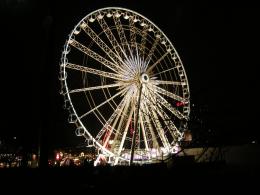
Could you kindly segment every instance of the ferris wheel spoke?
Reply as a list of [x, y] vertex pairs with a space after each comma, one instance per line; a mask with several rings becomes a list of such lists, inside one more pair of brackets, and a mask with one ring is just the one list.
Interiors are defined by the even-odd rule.
[[122, 113], [122, 109], [125, 104], [125, 101], [123, 102], [124, 104], [121, 105], [119, 109], [117, 115], [116, 113], [116, 117], [113, 123], [110, 132], [109, 130], [109, 134], [105, 140], [105, 143], [104, 141], [103, 146], [106, 146], [108, 142], [110, 139], [112, 132], [113, 131], [115, 130], [115, 126], [118, 121], [120, 117], [120, 113]]
[[126, 92], [122, 90], [121, 91], [117, 93], [113, 96], [108, 99], [97, 106], [86, 113], [79, 117], [81, 119], [91, 113], [107, 103], [108, 103], [116, 97]]
[[122, 77], [120, 75], [113, 73], [103, 71], [87, 67], [75, 64], [69, 63], [67, 63], [66, 66], [66, 68], [68, 68], [81, 71], [84, 72], [91, 73], [102, 77], [111, 78], [115, 80], [118, 80], [123, 81]]
[[[105, 33], [109, 41], [113, 47], [117, 54], [118, 58], [119, 58], [121, 63], [118, 63], [125, 67], [125, 69], [130, 71], [130, 72], [132, 71], [130, 67], [122, 60], [122, 56], [123, 57], [127, 59], [127, 56], [125, 52], [120, 45], [114, 35], [104, 19], [103, 18], [99, 18], [101, 19], [98, 19], [99, 24]], [[124, 73], [126, 73], [125, 70], [124, 71], [123, 69]]]
[[[129, 126], [132, 118], [135, 107], [136, 106], [132, 106], [131, 110], [129, 114], [125, 128], [123, 134], [120, 144], [117, 154], [117, 156], [119, 156], [121, 155], [122, 150], [126, 137]], [[118, 161], [118, 157], [117, 157], [115, 163], [116, 165]]]
[[130, 34], [130, 43], [131, 47], [134, 47], [136, 42], [136, 34], [134, 24], [135, 26], [134, 22], [135, 24], [134, 19], [134, 18], [132, 15], [129, 19]]
[[[162, 119], [164, 122], [169, 131], [175, 142], [179, 140], [182, 136], [182, 135], [178, 129], [167, 114], [166, 114], [164, 110], [161, 106], [160, 104], [156, 104], [156, 102], [154, 98], [153, 100], [152, 100], [154, 105], [157, 105], [159, 109], [156, 109], [156, 111]], [[152, 97], [150, 98], [152, 99]]]
[[163, 109], [159, 110], [156, 110], [163, 120], [170, 133], [174, 140], [174, 142], [180, 141], [179, 140], [182, 136], [182, 135], [178, 129], [167, 114], [163, 111]]
[[123, 48], [125, 52], [130, 50], [128, 42], [123, 28], [120, 20], [120, 14], [118, 18], [118, 15], [119, 13], [117, 13], [113, 15], [113, 17], [116, 27], [121, 43]]
[[[99, 112], [95, 112], [93, 113], [102, 125], [104, 122], [105, 121], [106, 121], [102, 114], [98, 111]], [[94, 104], [95, 104], [93, 101], [92, 95], [91, 98], [86, 98], [89, 105], [91, 105], [91, 99]], [[69, 93], [68, 95], [70, 95]]]
[[141, 40], [140, 51], [140, 56], [144, 58], [145, 52], [146, 37], [147, 36], [148, 26], [146, 23], [142, 31], [141, 32], [141, 38], [142, 36]]
[[82, 28], [88, 36], [92, 38], [99, 47], [107, 54], [108, 54], [109, 58], [117, 65], [117, 70], [121, 71], [125, 71], [118, 65], [124, 63], [119, 55], [115, 54], [99, 36], [84, 22], [83, 23]]
[[188, 85], [184, 82], [176, 81], [171, 81], [157, 80], [150, 80], [151, 83], [155, 85], [179, 85], [183, 86], [184, 85]]
[[165, 135], [163, 128], [160, 122], [157, 113], [156, 115], [156, 110], [153, 105], [148, 106], [150, 107], [151, 111], [150, 111], [152, 116], [151, 118], [157, 130], [159, 136], [161, 140], [164, 147], [165, 148], [169, 148], [170, 146], [169, 142]]
[[111, 70], [115, 72], [119, 72], [117, 71], [118, 67], [117, 65], [109, 61], [95, 52], [78, 42], [74, 39], [70, 39], [69, 42], [70, 46], [71, 45], [80, 51], [84, 53], [97, 61], [105, 66]]
[[184, 103], [188, 102], [187, 101], [186, 99], [177, 95], [162, 88], [155, 85], [154, 86], [155, 91], [166, 96], [178, 101], [180, 101]]
[[142, 120], [146, 123], [143, 123], [147, 125], [145, 126], [148, 126], [149, 131], [146, 133], [150, 133], [150, 140], [149, 140], [151, 143], [151, 148], [159, 148], [159, 144], [155, 134], [155, 131], [152, 125], [152, 123], [153, 123], [151, 118], [150, 111], [148, 108], [148, 106], [146, 102], [144, 109], [144, 113], [143, 111], [144, 120]]
[[147, 139], [146, 130], [142, 117], [143, 119], [143, 115], [141, 111], [140, 113], [140, 121], [142, 133], [144, 140], [145, 147], [146, 151], [150, 151], [149, 150]]
[[129, 90], [128, 92], [127, 99], [127, 103], [124, 108], [122, 112], [121, 118], [119, 122], [117, 130], [114, 137], [114, 141], [112, 147], [114, 150], [116, 142], [118, 138], [118, 136], [121, 132], [120, 131], [124, 122], [126, 123], [127, 119], [127, 112], [129, 108], [130, 104], [130, 100], [129, 102], [131, 95], [130, 97], [131, 92]]
[[158, 102], [168, 109], [170, 111], [177, 117], [180, 119], [187, 119], [182, 113], [173, 107], [172, 106], [171, 104], [166, 101], [168, 100], [165, 100], [162, 96], [161, 97], [158, 93], [156, 97], [158, 101]]
[[169, 71], [176, 69], [178, 67], [173, 67], [171, 68], [170, 68], [166, 70], [162, 71], [152, 75], [150, 76], [152, 77], [156, 76]]
[[100, 25], [102, 29], [105, 33], [107, 37], [117, 54], [122, 57], [122, 56], [126, 54], [124, 52], [123, 50], [119, 44], [117, 40], [109, 27], [104, 19], [105, 18], [100, 18], [100, 19], [98, 18], [99, 25]]
[[[142, 55], [141, 53], [139, 58], [138, 56], [137, 60], [136, 58], [139, 69], [140, 74], [141, 72], [145, 72], [145, 68], [143, 67], [146, 67], [149, 63], [149, 61], [145, 61], [144, 54]], [[138, 49], [136, 49], [137, 51], [138, 54]]]
[[175, 141], [182, 136], [179, 130], [178, 129], [167, 114], [166, 114], [164, 110], [161, 106], [161, 105], [156, 103], [156, 99], [152, 96], [149, 96], [149, 98], [153, 104], [154, 105], [158, 105], [156, 106], [160, 109], [155, 109], [155, 110], [163, 120], [165, 124], [168, 129], [174, 140]]
[[114, 142], [112, 146], [113, 150], [115, 147], [115, 146], [117, 139], [120, 143], [120, 140], [118, 140], [119, 136], [119, 134], [123, 134], [123, 132], [121, 133], [120, 131], [122, 130], [122, 126], [127, 123], [128, 111], [131, 104], [131, 100], [130, 99], [132, 98], [133, 94], [134, 91], [131, 88], [128, 92], [127, 97], [127, 103], [124, 109], [123, 108], [122, 116], [119, 122], [116, 133], [115, 132]]
[[130, 56], [126, 58], [127, 65], [128, 63], [130, 67], [130, 69], [133, 71], [131, 72], [136, 72], [137, 69], [139, 73], [140, 71], [141, 73], [141, 59], [139, 53], [139, 51], [137, 45], [135, 45], [135, 56], [133, 53], [134, 53], [131, 48], [130, 51]]
[[153, 127], [152, 122], [153, 124], [151, 117], [151, 113], [148, 105], [149, 99], [148, 101], [147, 96], [143, 96], [144, 99], [145, 97], [145, 101], [143, 102], [143, 106], [141, 107], [143, 112], [142, 113], [143, 118], [142, 120], [144, 123], [144, 125], [148, 131], [146, 131], [147, 137], [149, 142], [150, 148], [159, 148], [159, 144], [155, 134], [155, 129]]
[[[149, 52], [145, 60], [145, 62], [150, 62], [150, 61], [152, 57], [152, 55], [153, 55], [159, 41], [159, 37], [156, 37], [156, 39], [153, 44], [150, 50], [149, 51]], [[143, 71], [145, 71], [146, 70], [149, 63], [148, 63], [143, 67]]]
[[77, 89], [71, 90], [69, 91], [70, 95], [72, 93], [84, 92], [86, 91], [97, 90], [107, 88], [111, 88], [115, 87], [122, 86], [122, 83], [115, 83], [117, 84], [104, 85], [92, 87], [84, 88]]
[[160, 95], [156, 92], [153, 92], [153, 91], [149, 89], [150, 93], [156, 98], [156, 102], [158, 105], [158, 103], [162, 105], [166, 108], [177, 117], [180, 119], [186, 119], [186, 117], [180, 112], [176, 109], [166, 100]]
[[113, 113], [103, 126], [103, 127], [99, 132], [96, 137], [96, 140], [100, 140], [101, 136], [102, 137], [106, 130], [109, 125], [110, 127], [110, 125], [115, 118], [115, 117], [121, 113], [121, 109], [124, 107], [127, 102], [126, 99], [128, 98], [125, 96], [114, 111]]
[[153, 71], [153, 68], [159, 64], [169, 53], [168, 50], [164, 55], [159, 58], [155, 63], [148, 68], [146, 72], [149, 73], [152, 69]]

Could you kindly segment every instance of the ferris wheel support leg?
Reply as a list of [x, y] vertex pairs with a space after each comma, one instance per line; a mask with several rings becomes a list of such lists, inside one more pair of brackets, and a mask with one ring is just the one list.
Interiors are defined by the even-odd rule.
[[131, 149], [130, 165], [130, 166], [133, 165], [133, 161], [135, 146], [137, 131], [137, 127], [139, 116], [140, 105], [141, 101], [142, 87], [142, 82], [141, 84], [139, 94], [137, 111], [136, 120], [135, 124], [133, 137]]

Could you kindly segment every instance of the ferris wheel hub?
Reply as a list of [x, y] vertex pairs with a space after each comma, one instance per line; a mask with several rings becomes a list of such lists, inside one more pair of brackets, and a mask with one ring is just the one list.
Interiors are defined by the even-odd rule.
[[149, 79], [149, 76], [145, 73], [141, 74], [141, 75], [140, 79], [141, 83], [148, 83]]

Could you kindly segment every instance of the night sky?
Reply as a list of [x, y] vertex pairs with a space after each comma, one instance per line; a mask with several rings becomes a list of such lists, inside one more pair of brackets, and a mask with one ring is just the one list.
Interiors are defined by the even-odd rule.
[[[190, 128], [197, 144], [207, 144], [228, 145], [249, 143], [260, 140], [258, 124], [259, 97], [258, 93], [259, 73], [256, 68], [259, 64], [259, 22], [260, 16], [259, 7], [251, 5], [239, 4], [219, 4], [200, 2], [159, 0], [161, 1], [127, 0], [121, 1], [117, 0], [103, 1], [91, 0], [83, 1], [77, 0], [62, 2], [64, 1], [2, 0], [0, 4], [1, 8], [1, 63], [0, 78], [1, 96], [0, 139], [5, 140], [10, 140], [30, 150], [37, 150], [37, 145], [40, 139], [47, 150], [64, 146], [74, 146], [85, 141], [75, 136], [75, 127], [67, 122], [68, 114], [63, 108], [63, 99], [59, 92], [60, 84], [58, 77], [61, 52], [67, 36], [75, 25], [86, 15], [96, 9], [108, 6], [118, 6], [128, 8], [138, 12], [151, 20], [166, 34], [177, 50], [183, 62], [190, 84], [192, 111], [191, 115]], [[12, 140], [15, 136], [17, 140]]]

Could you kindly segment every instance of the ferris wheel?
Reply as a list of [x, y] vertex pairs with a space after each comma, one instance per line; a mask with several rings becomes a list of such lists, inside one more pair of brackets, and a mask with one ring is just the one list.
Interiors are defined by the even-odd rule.
[[153, 23], [148, 19], [140, 14], [131, 10], [117, 7], [109, 7], [94, 11], [82, 19], [74, 28], [69, 35], [63, 49], [60, 66], [61, 93], [64, 97], [65, 108], [69, 110], [69, 123], [76, 123], [76, 136], [82, 136], [89, 141], [100, 151], [96, 162], [104, 158], [110, 161], [113, 165], [131, 163], [151, 163], [167, 157], [171, 154], [177, 152], [186, 129], [190, 111], [189, 88], [187, 77], [182, 62], [173, 45], [163, 32]]

